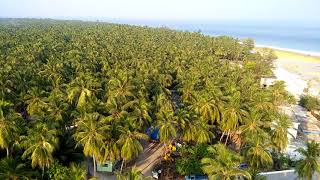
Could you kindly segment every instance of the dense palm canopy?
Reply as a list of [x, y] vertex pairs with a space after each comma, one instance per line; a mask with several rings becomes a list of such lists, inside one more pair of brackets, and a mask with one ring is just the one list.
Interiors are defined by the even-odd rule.
[[[243, 156], [254, 168], [259, 168], [261, 163], [271, 163], [264, 143], [250, 141], [250, 136], [261, 133], [279, 150], [283, 150], [287, 144], [283, 141], [288, 127], [287, 122], [273, 117], [278, 114], [277, 106], [287, 102], [292, 97], [284, 90], [284, 84], [278, 82], [269, 88], [260, 88], [260, 80], [262, 76], [272, 74], [274, 56], [273, 52], [265, 49], [259, 52], [253, 51], [253, 43], [249, 40], [241, 40], [224, 36], [214, 37], [206, 36], [200, 33], [175, 31], [167, 28], [154, 28], [91, 22], [24, 19], [20, 20], [8, 19], [0, 19], [0, 150], [6, 150], [14, 155], [22, 155], [26, 161], [30, 160], [35, 171], [40, 169], [44, 170], [63, 154], [60, 150], [71, 151], [76, 147], [82, 149], [84, 155], [92, 157], [94, 161], [103, 162], [109, 160], [130, 160], [142, 151], [141, 139], [147, 139], [145, 133], [147, 128], [151, 126], [159, 128], [160, 141], [165, 142], [178, 138], [190, 144], [198, 143], [210, 145], [223, 138], [227, 145], [234, 143], [234, 138], [238, 133], [241, 140], [241, 147], [249, 150]], [[76, 143], [66, 146], [64, 136], [73, 137]], [[221, 166], [223, 172], [230, 164]], [[274, 128], [273, 124], [280, 124], [279, 128]]]

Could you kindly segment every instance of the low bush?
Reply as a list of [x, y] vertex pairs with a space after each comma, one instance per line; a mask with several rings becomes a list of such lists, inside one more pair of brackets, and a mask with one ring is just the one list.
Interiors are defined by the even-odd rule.
[[318, 110], [320, 110], [320, 99], [316, 97], [309, 95], [302, 95], [300, 98], [299, 105], [300, 105], [305, 108], [309, 111]]

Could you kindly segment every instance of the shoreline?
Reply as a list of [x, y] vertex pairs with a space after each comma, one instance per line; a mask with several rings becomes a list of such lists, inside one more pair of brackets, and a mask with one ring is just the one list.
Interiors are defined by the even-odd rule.
[[273, 46], [258, 44], [256, 44], [255, 47], [260, 48], [269, 48], [271, 49], [283, 51], [293, 53], [304, 55], [312, 57], [316, 57], [319, 58], [320, 56], [320, 52], [316, 52], [308, 51], [293, 49], [288, 48], [284, 48]]

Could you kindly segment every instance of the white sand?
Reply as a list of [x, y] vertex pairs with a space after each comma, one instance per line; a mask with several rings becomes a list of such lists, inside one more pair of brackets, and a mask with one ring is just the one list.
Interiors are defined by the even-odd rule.
[[280, 63], [276, 62], [276, 67], [274, 71], [274, 73], [278, 80], [282, 80], [285, 81], [286, 86], [286, 90], [293, 94], [294, 96], [298, 98], [303, 92], [303, 91], [307, 86], [307, 82], [304, 80], [297, 74], [290, 72], [281, 66]]

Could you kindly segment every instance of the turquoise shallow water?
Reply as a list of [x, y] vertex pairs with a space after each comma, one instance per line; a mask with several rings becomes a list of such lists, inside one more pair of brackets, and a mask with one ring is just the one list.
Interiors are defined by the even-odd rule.
[[159, 27], [163, 26], [175, 29], [187, 31], [200, 31], [204, 34], [209, 35], [226, 35], [235, 37], [240, 39], [249, 37], [255, 40], [256, 44], [283, 48], [297, 50], [312, 52], [320, 52], [320, 22], [311, 22], [307, 23], [303, 22], [274, 22], [270, 21], [266, 22], [233, 21], [158, 21], [126, 20], [116, 20], [112, 22], [123, 23], [138, 25], [145, 25], [155, 27]]

